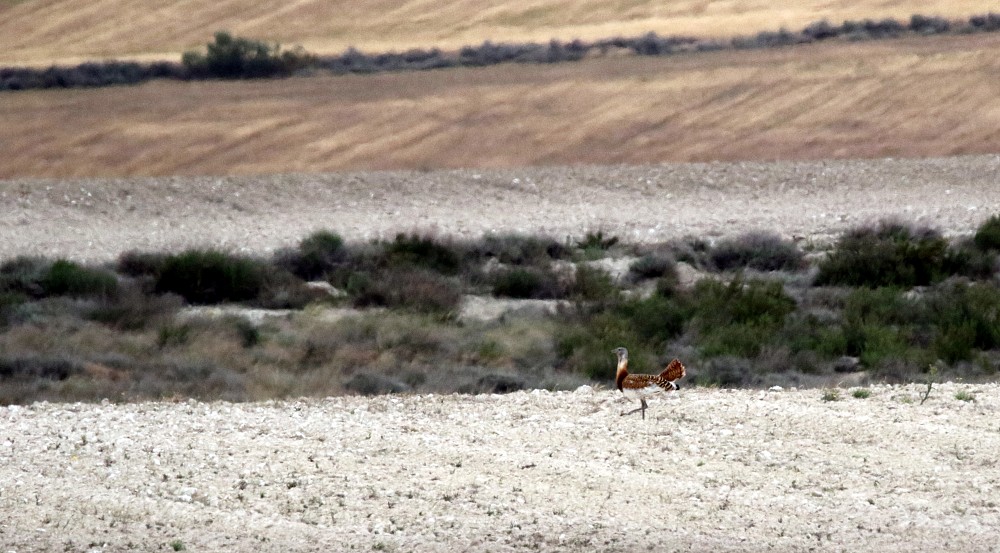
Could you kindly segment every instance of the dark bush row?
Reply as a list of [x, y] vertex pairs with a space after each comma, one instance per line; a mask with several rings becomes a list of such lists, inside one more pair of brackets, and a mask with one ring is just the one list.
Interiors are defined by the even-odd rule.
[[84, 63], [78, 66], [39, 68], [0, 68], [0, 90], [91, 87], [136, 84], [155, 78], [188, 79], [240, 79], [286, 77], [305, 70], [325, 70], [337, 74], [425, 70], [455, 67], [478, 67], [503, 63], [553, 63], [579, 60], [591, 54], [603, 55], [612, 50], [628, 50], [638, 55], [669, 55], [681, 52], [778, 47], [833, 39], [864, 40], [895, 38], [906, 33], [929, 34], [987, 32], [1000, 32], [1000, 14], [975, 15], [964, 21], [953, 21], [938, 17], [913, 15], [907, 23], [892, 19], [848, 21], [836, 26], [824, 20], [809, 25], [800, 31], [778, 30], [721, 40], [674, 36], [663, 37], [651, 32], [638, 37], [621, 37], [588, 42], [583, 41], [510, 44], [487, 41], [477, 46], [466, 46], [457, 51], [413, 49], [400, 53], [367, 54], [352, 48], [338, 56], [312, 56], [301, 49], [283, 50], [278, 46], [250, 39], [235, 37], [225, 32], [216, 33], [214, 42], [207, 45], [206, 52], [186, 52], [180, 63], [168, 62], [145, 63], [113, 61]]

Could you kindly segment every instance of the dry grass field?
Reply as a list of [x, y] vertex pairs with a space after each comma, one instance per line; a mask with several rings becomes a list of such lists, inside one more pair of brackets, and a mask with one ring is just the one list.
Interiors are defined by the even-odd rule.
[[353, 170], [678, 162], [693, 161], [945, 156], [1000, 152], [1000, 35], [910, 37], [891, 41], [810, 45], [784, 49], [703, 53], [662, 58], [614, 57], [548, 66], [518, 65], [367, 76], [320, 77], [248, 82], [154, 82], [136, 87], [6, 93], [0, 106], [0, 143], [18, 155], [0, 159], [0, 178], [39, 177], [240, 174]]
[[781, 28], [799, 28], [813, 21], [893, 17], [903, 19], [915, 13], [948, 17], [963, 17], [996, 9], [996, 3], [988, 0], [846, 0], [764, 1], [674, 0], [667, 2], [648, 0], [520, 0], [498, 3], [481, 0], [406, 0], [393, 2], [379, 0], [335, 1], [303, 0], [276, 5], [245, 0], [186, 0], [153, 6], [143, 0], [3, 0], [0, 4], [0, 64], [33, 63], [119, 56], [176, 59], [181, 51], [203, 44], [216, 30], [228, 30], [243, 35], [290, 44], [300, 44], [317, 53], [337, 53], [351, 46], [377, 51], [434, 46], [454, 48], [487, 40], [537, 41], [603, 38], [618, 35], [636, 35], [651, 31], [663, 34], [721, 36]]

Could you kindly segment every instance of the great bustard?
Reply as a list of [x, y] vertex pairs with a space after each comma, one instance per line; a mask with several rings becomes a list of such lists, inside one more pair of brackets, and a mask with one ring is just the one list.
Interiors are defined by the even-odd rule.
[[646, 398], [659, 393], [680, 389], [676, 382], [687, 374], [684, 365], [677, 359], [673, 359], [659, 375], [641, 374], [629, 374], [628, 369], [628, 350], [622, 346], [611, 351], [617, 355], [616, 387], [627, 397], [640, 400], [640, 407], [628, 412], [621, 412], [622, 416], [641, 411], [643, 420], [647, 406]]

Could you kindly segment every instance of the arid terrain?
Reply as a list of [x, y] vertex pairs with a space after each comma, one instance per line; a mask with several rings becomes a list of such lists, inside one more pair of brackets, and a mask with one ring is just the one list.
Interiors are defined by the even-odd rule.
[[365, 551], [890, 551], [996, 551], [1000, 517], [997, 506], [1000, 390], [996, 385], [938, 384], [925, 403], [920, 401], [927, 386], [873, 387], [867, 399], [843, 390], [835, 402], [818, 390], [746, 391], [691, 389], [652, 403], [646, 419], [618, 416], [628, 406], [616, 390], [583, 388], [574, 392], [522, 392], [501, 396], [390, 396], [247, 404], [182, 402], [115, 405], [46, 404], [0, 407], [0, 541], [5, 551]]
[[[323, 228], [354, 241], [412, 231], [457, 237], [512, 232], [576, 236], [594, 229], [642, 243], [693, 235], [712, 239], [760, 228], [796, 239], [804, 249], [827, 243], [845, 229], [889, 217], [932, 226], [952, 236], [968, 234], [1000, 207], [1000, 37], [993, 33], [708, 53], [664, 58], [606, 57], [550, 66], [504, 65], [484, 69], [244, 82], [151, 82], [137, 87], [0, 93], [0, 260], [26, 254], [107, 262], [128, 249], [162, 251], [203, 245], [264, 255]], [[573, 392], [521, 391], [505, 395], [394, 395], [241, 403], [184, 401], [0, 406], [0, 551], [829, 551], [997, 552], [1000, 514], [1000, 385], [952, 382], [927, 384], [854, 388], [728, 390], [682, 386], [678, 393], [652, 401], [646, 419], [618, 416], [628, 405], [616, 390], [584, 386]], [[331, 54], [352, 45], [371, 51], [506, 41], [591, 39], [645, 33], [724, 36], [802, 26], [813, 21], [928, 15], [962, 17], [997, 9], [993, 1], [635, 2], [394, 2], [294, 2], [277, 9], [247, 2], [191, 0], [159, 6], [132, 0], [0, 1], [0, 65], [44, 65], [108, 57], [173, 60], [220, 30]]]

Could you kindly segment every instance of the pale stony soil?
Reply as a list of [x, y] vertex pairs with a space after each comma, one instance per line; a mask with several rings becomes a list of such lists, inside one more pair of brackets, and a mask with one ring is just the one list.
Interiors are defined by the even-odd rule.
[[598, 167], [592, 166], [520, 169], [314, 174], [243, 177], [174, 177], [164, 178], [0, 181], [0, 259], [22, 254], [65, 256], [81, 260], [109, 260], [128, 249], [159, 250], [208, 245], [263, 254], [292, 244], [316, 229], [332, 229], [348, 239], [364, 239], [414, 231], [472, 237], [488, 232], [547, 233], [559, 238], [598, 229], [630, 241], [653, 242], [689, 235], [712, 237], [764, 228], [807, 240], [826, 241], [846, 228], [891, 216], [934, 226], [950, 233], [967, 233], [1000, 208], [1000, 155], [918, 160], [865, 160], [808, 162], [679, 164]]
[[[921, 406], [921, 386], [875, 386], [869, 399], [856, 399], [844, 390], [839, 401], [823, 401], [821, 390], [753, 391], [683, 389], [672, 397], [652, 401], [646, 420], [618, 415], [628, 405], [615, 390], [583, 388], [574, 392], [520, 392], [504, 396], [418, 396], [346, 397], [260, 404], [164, 403], [85, 405], [41, 404], [0, 408], [0, 543], [4, 551], [170, 551], [183, 545], [188, 551], [918, 551], [996, 551], [1000, 532], [1000, 386], [941, 384]], [[974, 402], [955, 399], [959, 390], [975, 395]]]

